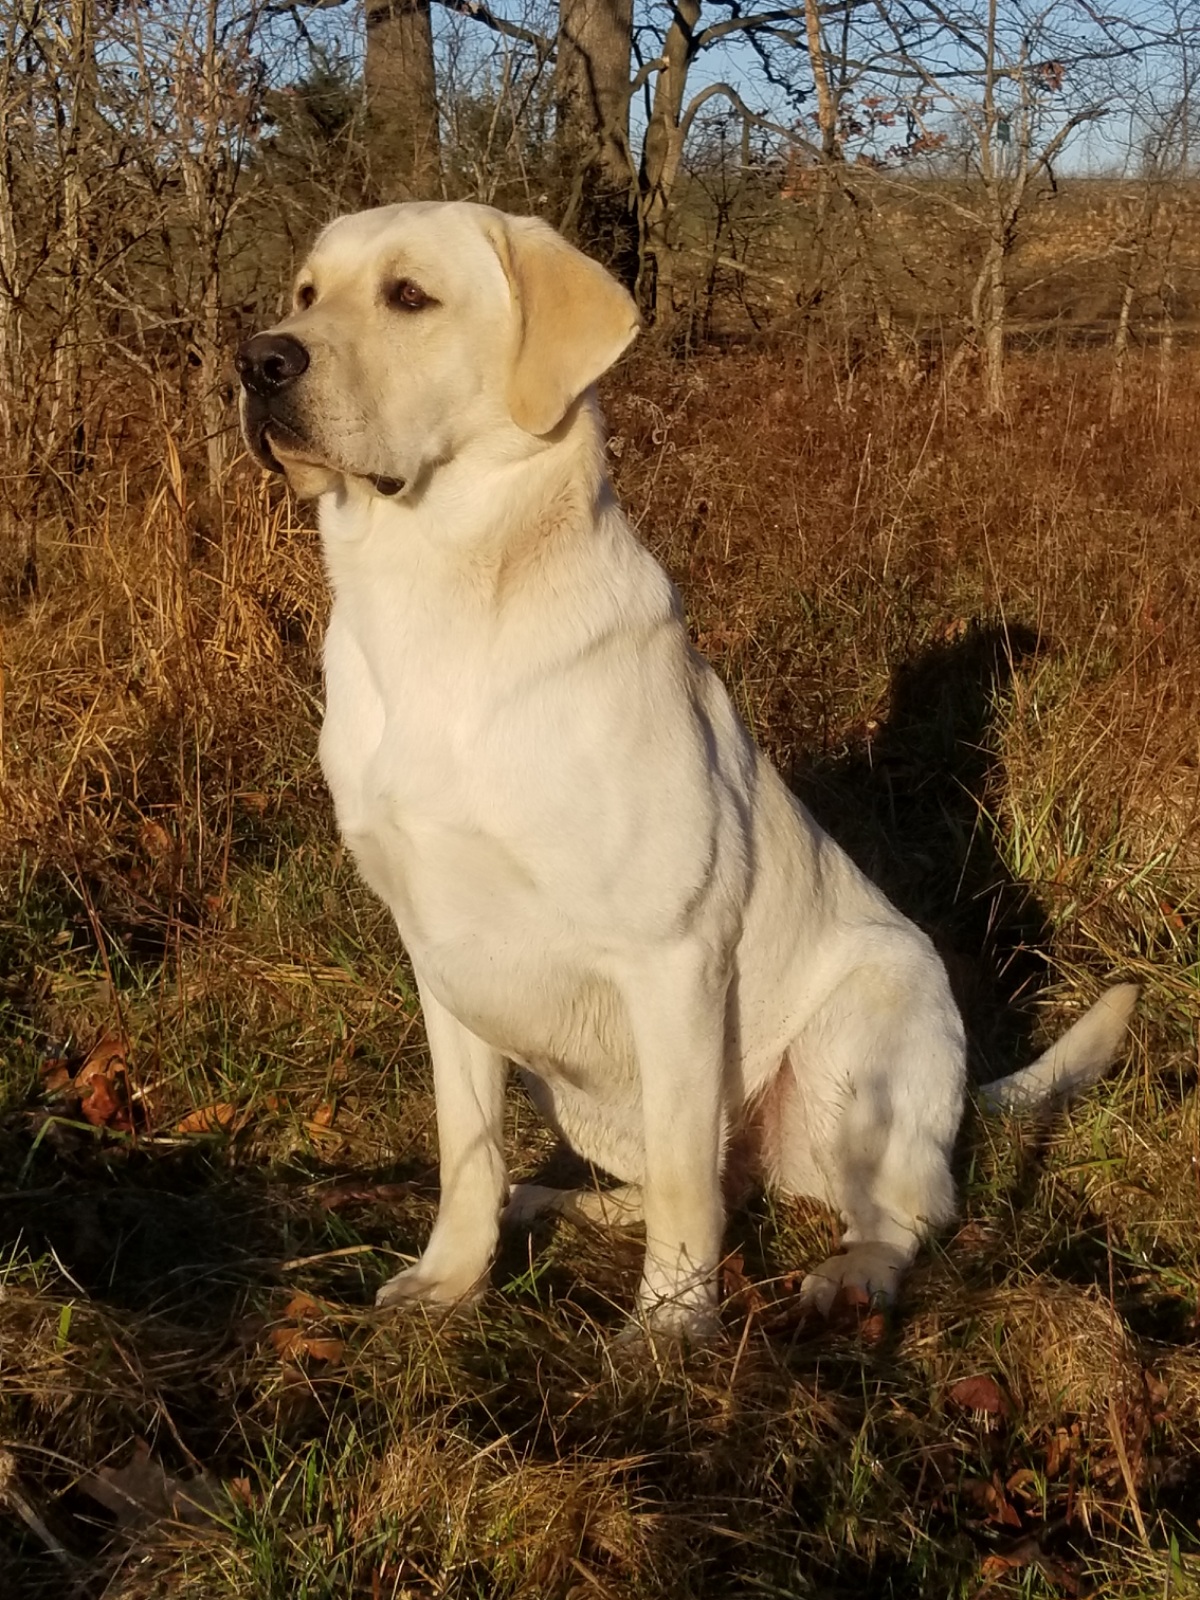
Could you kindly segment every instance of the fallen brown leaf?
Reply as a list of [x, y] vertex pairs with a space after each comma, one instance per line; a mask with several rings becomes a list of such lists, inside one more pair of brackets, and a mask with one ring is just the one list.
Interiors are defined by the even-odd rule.
[[1161, 900], [1160, 908], [1168, 924], [1177, 931], [1181, 932], [1185, 931], [1185, 923], [1183, 918], [1173, 905], [1165, 900]]
[[73, 1081], [68, 1060], [64, 1057], [51, 1057], [43, 1061], [40, 1069], [43, 1086], [43, 1093], [52, 1097], [59, 1097], [72, 1093]]
[[111, 1078], [115, 1075], [125, 1073], [127, 1069], [129, 1050], [128, 1042], [118, 1034], [106, 1034], [93, 1046], [76, 1074], [76, 1082], [83, 1083], [98, 1075]]
[[1040, 1548], [1037, 1538], [1031, 1536], [1018, 1541], [1005, 1551], [994, 1552], [986, 1557], [981, 1564], [981, 1574], [986, 1581], [977, 1593], [981, 1594], [1012, 1572], [1031, 1565], [1037, 1567], [1042, 1576], [1071, 1596], [1079, 1594], [1079, 1581], [1073, 1572], [1063, 1563], [1047, 1557]]
[[128, 1114], [123, 1109], [115, 1083], [103, 1075], [96, 1074], [89, 1081], [86, 1094], [81, 1098], [80, 1107], [84, 1118], [94, 1126], [129, 1127]]
[[886, 1311], [876, 1310], [863, 1318], [859, 1325], [858, 1332], [860, 1340], [868, 1346], [877, 1346], [883, 1342], [888, 1333], [888, 1321]]
[[305, 1324], [311, 1324], [326, 1315], [325, 1309], [313, 1297], [301, 1291], [293, 1295], [283, 1312], [284, 1322], [270, 1330], [268, 1337], [270, 1343], [283, 1362], [295, 1365], [304, 1355], [315, 1361], [332, 1364], [341, 1360], [345, 1349], [344, 1341], [335, 1337], [305, 1331]]
[[317, 1320], [325, 1313], [322, 1306], [311, 1296], [299, 1290], [291, 1298], [283, 1310], [283, 1317], [298, 1322]]
[[302, 1355], [319, 1362], [332, 1364], [341, 1360], [345, 1348], [344, 1341], [333, 1337], [324, 1337], [307, 1334], [297, 1327], [282, 1326], [271, 1330], [269, 1337], [270, 1342], [282, 1361], [296, 1363]]
[[1080, 1439], [1080, 1425], [1074, 1422], [1070, 1429], [1058, 1428], [1048, 1444], [1046, 1455], [1045, 1469], [1047, 1477], [1052, 1478], [1056, 1477], [1078, 1448]]
[[968, 1478], [962, 1482], [960, 1491], [963, 1497], [982, 1513], [988, 1522], [1020, 1530], [1022, 1525], [1019, 1515], [1009, 1501], [998, 1476], [994, 1475], [992, 1479]]
[[1009, 1494], [1035, 1499], [1040, 1498], [1040, 1477], [1032, 1468], [1019, 1468], [1006, 1479], [1005, 1488]]
[[951, 1403], [966, 1411], [1004, 1418], [1011, 1414], [1011, 1406], [995, 1379], [984, 1374], [960, 1380], [951, 1386], [947, 1396]]
[[171, 1476], [153, 1456], [147, 1443], [140, 1439], [135, 1442], [132, 1458], [122, 1467], [103, 1467], [96, 1473], [82, 1478], [78, 1487], [88, 1496], [116, 1516], [119, 1526], [126, 1529], [145, 1526], [167, 1519], [188, 1523], [202, 1522], [213, 1515], [219, 1500], [219, 1483], [210, 1475], [202, 1471], [184, 1478]]
[[179, 1134], [206, 1134], [231, 1131], [236, 1131], [239, 1121], [237, 1109], [228, 1103], [220, 1102], [198, 1108], [187, 1114], [176, 1123], [174, 1131]]
[[138, 831], [139, 840], [144, 851], [153, 858], [160, 858], [170, 855], [174, 848], [172, 839], [166, 829], [159, 823], [153, 820], [147, 819], [142, 824]]
[[310, 1136], [316, 1139], [340, 1138], [340, 1134], [333, 1126], [337, 1109], [336, 1102], [327, 1102], [319, 1106], [311, 1118], [305, 1120], [303, 1126]]
[[80, 1109], [83, 1116], [91, 1125], [125, 1131], [132, 1130], [128, 1077], [128, 1044], [120, 1035], [107, 1034], [94, 1046], [75, 1075], [72, 1085], [80, 1097]]
[[829, 1327], [838, 1332], [856, 1333], [862, 1342], [869, 1345], [878, 1345], [886, 1337], [888, 1326], [887, 1313], [860, 1288], [844, 1285], [838, 1289], [827, 1316]]
[[746, 1315], [761, 1313], [769, 1303], [760, 1290], [745, 1273], [743, 1255], [735, 1253], [726, 1258], [722, 1269], [725, 1298], [737, 1310]]

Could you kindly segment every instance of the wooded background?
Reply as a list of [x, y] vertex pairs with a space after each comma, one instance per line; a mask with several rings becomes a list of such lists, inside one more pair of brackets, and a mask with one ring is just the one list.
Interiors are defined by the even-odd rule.
[[1113, 412], [1123, 406], [1126, 352], [1138, 336], [1170, 348], [1194, 311], [1200, 279], [1200, 185], [1196, 184], [1195, 77], [1200, 57], [1200, 12], [1183, 0], [1124, 0], [1125, 11], [1101, 14], [1083, 0], [813, 0], [691, 0], [633, 5], [633, 0], [430, 0], [153, 0], [142, 5], [3, 0], [0, 12], [0, 543], [18, 584], [36, 584], [38, 517], [74, 509], [152, 417], [171, 430], [214, 494], [237, 446], [229, 353], [244, 329], [272, 320], [297, 258], [323, 222], [343, 210], [410, 197], [467, 197], [548, 217], [630, 283], [655, 331], [678, 347], [765, 331], [834, 351], [843, 368], [878, 355], [901, 384], [917, 381], [934, 365], [981, 370], [984, 409], [1005, 409], [1005, 356], [1015, 330], [1111, 340]]

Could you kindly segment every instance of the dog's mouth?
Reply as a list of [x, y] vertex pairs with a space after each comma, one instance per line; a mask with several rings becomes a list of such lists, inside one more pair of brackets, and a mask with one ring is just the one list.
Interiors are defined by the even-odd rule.
[[256, 461], [267, 471], [281, 475], [285, 474], [285, 467], [277, 455], [273, 446], [277, 445], [284, 453], [298, 458], [306, 453], [305, 442], [298, 433], [278, 420], [260, 397], [243, 388], [241, 397], [242, 429], [247, 444]]
[[304, 450], [303, 441], [291, 431], [268, 419], [256, 428], [251, 447], [256, 457], [267, 470], [282, 475], [286, 470], [272, 446], [276, 445], [287, 455], [298, 457]]
[[273, 416], [267, 415], [261, 418], [248, 419], [247, 440], [254, 458], [269, 472], [286, 476], [294, 466], [321, 468], [344, 475], [357, 477], [368, 483], [381, 496], [391, 498], [400, 494], [406, 486], [405, 479], [391, 475], [365, 472], [341, 466], [320, 455], [299, 433]]

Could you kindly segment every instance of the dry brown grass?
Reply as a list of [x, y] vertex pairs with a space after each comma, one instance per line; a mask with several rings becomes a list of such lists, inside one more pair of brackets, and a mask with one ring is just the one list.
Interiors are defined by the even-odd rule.
[[[394, 935], [338, 850], [315, 764], [323, 585], [306, 521], [245, 466], [219, 506], [191, 500], [193, 463], [147, 437], [143, 474], [90, 485], [88, 514], [42, 527], [43, 591], [9, 601], [3, 619], [0, 967], [0, 1453], [0, 1553], [8, 1593], [199, 1597], [931, 1595], [1196, 1592], [1200, 1359], [1196, 1358], [1200, 1141], [1196, 1079], [1200, 841], [1200, 391], [1194, 366], [1145, 364], [1123, 423], [1109, 424], [1103, 365], [1082, 353], [1018, 363], [1011, 423], [981, 423], [968, 395], [768, 348], [677, 363], [650, 351], [625, 368], [607, 398], [621, 494], [684, 589], [695, 631], [759, 736], [819, 814], [944, 948], [971, 1023], [981, 1073], [1007, 1067], [1118, 971], [1147, 984], [1132, 1063], [1069, 1117], [1033, 1127], [971, 1120], [963, 1140], [961, 1224], [915, 1270], [893, 1328], [813, 1333], [793, 1322], [787, 1274], [822, 1250], [831, 1222], [822, 1212], [755, 1204], [732, 1219], [740, 1270], [727, 1347], [659, 1367], [614, 1362], [608, 1341], [637, 1274], [637, 1241], [568, 1229], [510, 1240], [480, 1313], [440, 1328], [376, 1316], [369, 1295], [395, 1253], [419, 1249], [435, 1201], [433, 1112], [414, 997]], [[174, 1478], [234, 1485], [213, 1523], [117, 1526], [79, 1487], [86, 1474], [125, 1462], [139, 1437]], [[134, 1134], [89, 1128], [76, 1103], [46, 1098], [45, 1058], [79, 1060], [104, 1029], [127, 1040]], [[525, 1171], [550, 1153], [527, 1108], [514, 1103], [510, 1138]], [[962, 1403], [955, 1385], [984, 1376], [1000, 1409]], [[298, 1287], [317, 1310], [286, 1310]]]

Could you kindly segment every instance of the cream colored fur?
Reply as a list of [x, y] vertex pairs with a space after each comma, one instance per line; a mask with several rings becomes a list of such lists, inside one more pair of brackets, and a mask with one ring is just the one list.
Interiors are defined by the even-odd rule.
[[[272, 333], [303, 345], [306, 370], [263, 397], [262, 348], [243, 347], [247, 432], [259, 454], [319, 500], [320, 531], [334, 599], [325, 652], [327, 709], [319, 750], [342, 832], [367, 880], [392, 910], [415, 969], [432, 1053], [442, 1180], [440, 1210], [423, 1257], [380, 1289], [381, 1304], [460, 1302], [485, 1284], [502, 1216], [552, 1208], [646, 1223], [639, 1310], [657, 1327], [701, 1335], [714, 1327], [723, 1239], [722, 1162], [731, 1137], [752, 1134], [766, 1182], [830, 1202], [846, 1220], [842, 1252], [813, 1268], [802, 1293], [826, 1309], [839, 1289], [889, 1297], [923, 1235], [947, 1221], [955, 1204], [950, 1168], [965, 1086], [963, 1029], [936, 951], [824, 834], [749, 738], [717, 677], [689, 642], [678, 592], [634, 535], [607, 481], [592, 383], [634, 337], [637, 316], [625, 291], [541, 224], [465, 204], [396, 206], [340, 220], [323, 233], [299, 279], [297, 309]], [[576, 1150], [620, 1182], [608, 1201], [510, 1187], [501, 1139], [507, 1064], [515, 1063], [542, 1114]], [[1035, 1091], [1106, 1068], [1125, 1034], [1128, 993], [1090, 1014], [1079, 1053], [1068, 1036]], [[429, 301], [416, 311], [396, 307], [400, 283], [416, 284]]]

